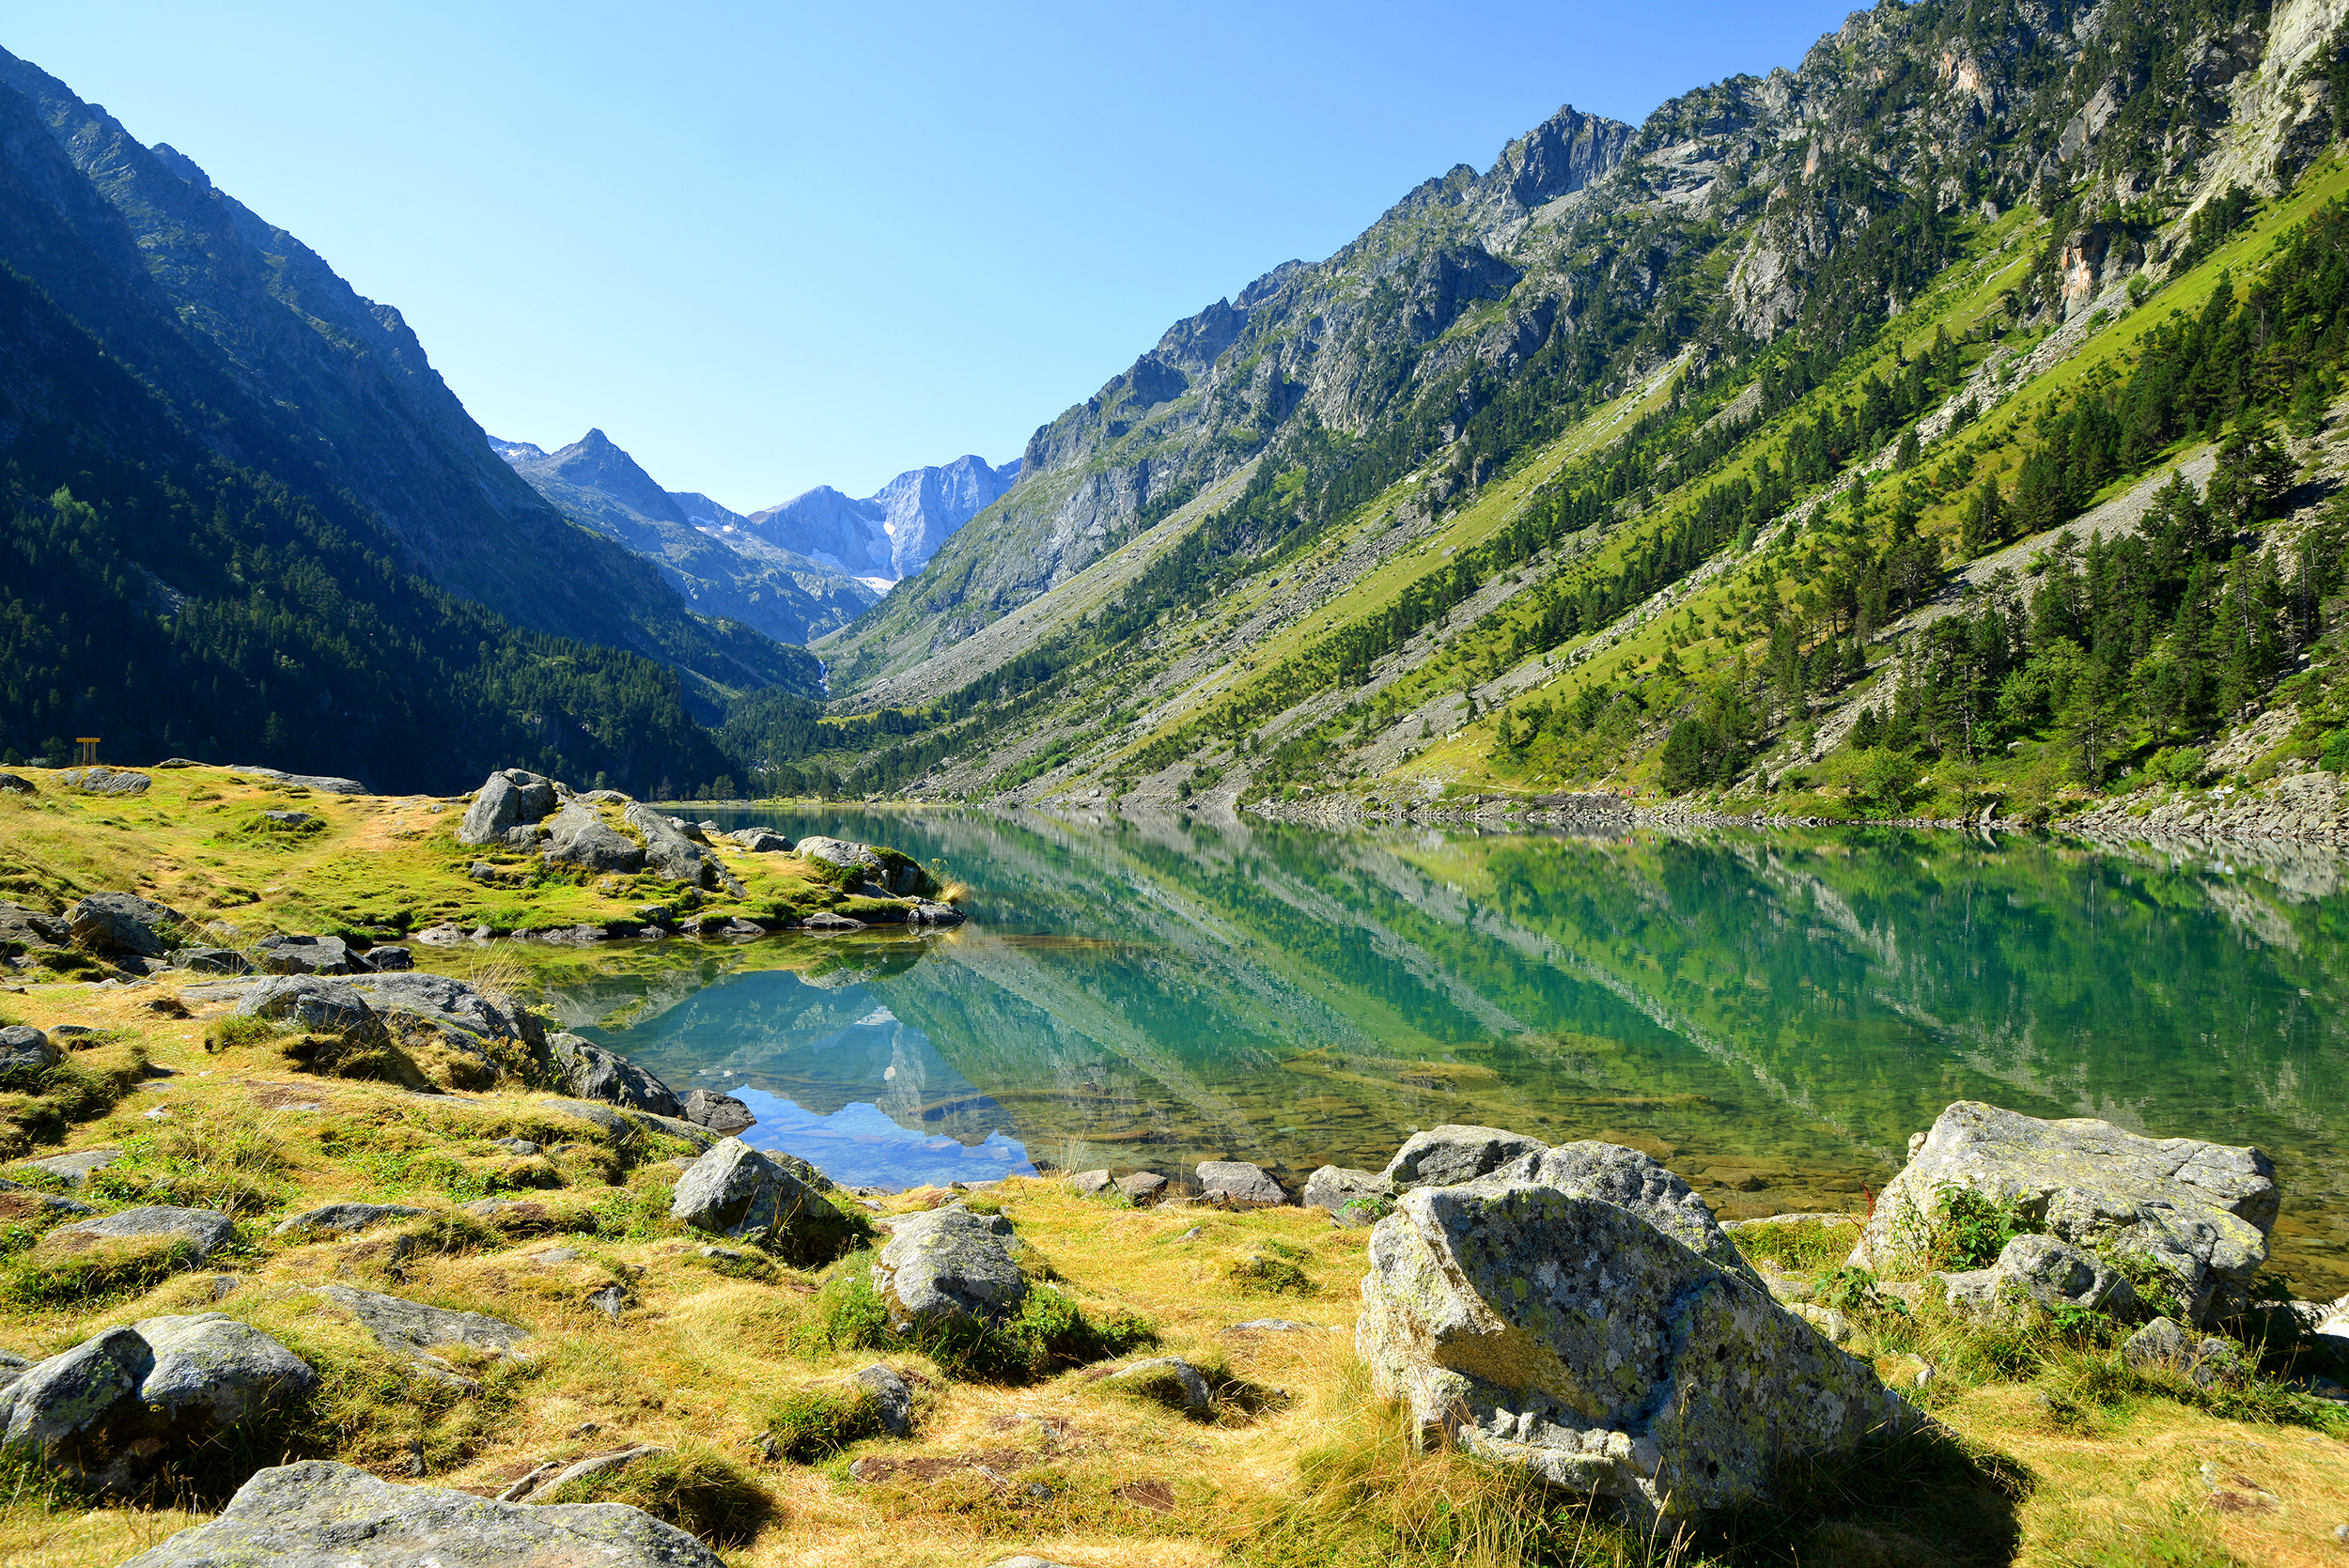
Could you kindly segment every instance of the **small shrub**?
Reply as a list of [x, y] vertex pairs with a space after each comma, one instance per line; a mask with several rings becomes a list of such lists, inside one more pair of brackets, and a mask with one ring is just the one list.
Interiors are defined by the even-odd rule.
[[770, 1408], [766, 1429], [775, 1442], [779, 1457], [790, 1463], [808, 1464], [822, 1460], [861, 1439], [883, 1433], [879, 1404], [869, 1390], [855, 1383], [797, 1389]]
[[1287, 1259], [1263, 1252], [1247, 1254], [1230, 1265], [1226, 1274], [1233, 1284], [1243, 1291], [1261, 1294], [1312, 1295], [1317, 1291], [1314, 1281], [1304, 1270]]
[[1875, 1276], [1866, 1268], [1839, 1265], [1814, 1276], [1813, 1299], [1820, 1306], [1840, 1312], [1867, 1314], [1906, 1311], [1897, 1298], [1886, 1297], [1880, 1293]]
[[1987, 1267], [1994, 1264], [2008, 1242], [2031, 1229], [2013, 1203], [2003, 1203], [1975, 1189], [1954, 1183], [1941, 1183], [1937, 1188], [1938, 1214], [1934, 1230], [1933, 1261], [1937, 1267], [1957, 1272]]
[[536, 1502], [614, 1502], [632, 1506], [717, 1546], [735, 1546], [747, 1543], [777, 1511], [775, 1501], [751, 1474], [733, 1459], [704, 1445], [691, 1445], [671, 1452], [646, 1456], [616, 1469], [599, 1472], [568, 1484]]
[[1394, 1212], [1396, 1199], [1392, 1194], [1377, 1194], [1350, 1200], [1338, 1210], [1340, 1219], [1350, 1224], [1360, 1226], [1374, 1224]]

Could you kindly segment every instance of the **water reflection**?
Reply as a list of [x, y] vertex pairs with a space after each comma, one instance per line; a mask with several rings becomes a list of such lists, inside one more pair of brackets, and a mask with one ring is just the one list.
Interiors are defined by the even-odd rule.
[[1411, 1128], [1459, 1120], [1630, 1143], [1668, 1159], [1726, 1214], [1858, 1204], [1894, 1170], [1907, 1138], [1954, 1097], [1983, 1098], [2040, 1115], [2097, 1115], [2150, 1132], [2258, 1142], [2279, 1157], [2290, 1192], [2279, 1256], [2307, 1295], [2349, 1289], [2338, 1209], [2349, 1086], [2337, 1008], [2349, 896], [2330, 858], [1970, 840], [1907, 833], [1632, 835], [1617, 839], [1088, 823], [966, 813], [739, 814], [793, 833], [818, 830], [945, 860], [972, 892], [966, 928], [599, 955], [564, 979], [556, 1004], [567, 1023], [646, 1062], [671, 1082], [765, 1096], [754, 1140], [805, 1156], [848, 1179], [910, 1184], [1045, 1163], [1184, 1171], [1204, 1157], [1243, 1157], [1299, 1174], [1326, 1160], [1376, 1168]]

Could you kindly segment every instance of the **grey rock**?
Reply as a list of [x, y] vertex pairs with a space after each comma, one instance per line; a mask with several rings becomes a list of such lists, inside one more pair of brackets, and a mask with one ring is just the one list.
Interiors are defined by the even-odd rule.
[[379, 1029], [381, 1022], [363, 993], [346, 984], [318, 975], [280, 975], [251, 989], [234, 1010], [238, 1015], [273, 1019], [315, 1032], [364, 1036]]
[[1540, 1140], [1495, 1128], [1470, 1126], [1446, 1125], [1410, 1135], [1380, 1174], [1401, 1188], [1456, 1184], [1486, 1177], [1511, 1161], [1546, 1153], [1548, 1146]]
[[167, 933], [190, 926], [186, 917], [168, 907], [127, 893], [102, 892], [86, 895], [70, 909], [67, 920], [72, 939], [96, 952], [152, 957], [164, 957], [170, 947]]
[[287, 810], [266, 810], [258, 814], [262, 819], [280, 827], [290, 828], [299, 828], [319, 819], [307, 813]]
[[866, 929], [865, 923], [828, 910], [819, 910], [804, 918], [801, 924], [801, 929], [819, 933], [842, 934]]
[[854, 1233], [848, 1219], [829, 1200], [774, 1160], [736, 1139], [724, 1139], [702, 1155], [677, 1181], [671, 1217], [708, 1234], [785, 1249], [805, 1255], [831, 1255], [845, 1247]]
[[646, 854], [644, 848], [605, 823], [593, 806], [574, 801], [564, 806], [546, 825], [549, 833], [542, 852], [547, 863], [577, 865], [599, 873], [633, 874], [643, 869]]
[[70, 1186], [80, 1187], [95, 1172], [106, 1169], [122, 1157], [122, 1150], [112, 1146], [91, 1148], [20, 1162], [23, 1166], [41, 1171], [63, 1180]]
[[629, 1449], [588, 1456], [557, 1468], [528, 1494], [533, 1498], [553, 1498], [567, 1484], [585, 1478], [620, 1469], [641, 1459], [668, 1452], [667, 1449], [655, 1445], [640, 1445]]
[[1093, 1195], [1107, 1191], [1112, 1185], [1112, 1177], [1109, 1169], [1103, 1168], [1072, 1173], [1068, 1179], [1071, 1186], [1081, 1194]]
[[416, 1359], [434, 1345], [461, 1344], [477, 1351], [497, 1354], [508, 1353], [530, 1334], [525, 1327], [480, 1313], [446, 1310], [376, 1292], [337, 1284], [312, 1287], [313, 1293], [331, 1301], [361, 1324], [384, 1347]]
[[1593, 1141], [1562, 1144], [1543, 1154], [1533, 1178], [1562, 1190], [1588, 1193], [1633, 1213], [1719, 1266], [1762, 1281], [1716, 1220], [1710, 1209], [1679, 1176], [1651, 1157], [1631, 1148]]
[[1264, 1332], [1322, 1332], [1320, 1326], [1278, 1318], [1265, 1318], [1244, 1321], [1232, 1326], [1236, 1331]]
[[337, 936], [281, 935], [264, 939], [257, 946], [261, 967], [274, 975], [346, 975], [362, 967], [355, 963], [347, 943]]
[[[626, 821], [646, 840], [644, 868], [670, 881], [699, 888], [716, 888], [730, 882], [713, 855], [691, 838], [670, 816], [639, 802], [625, 807]], [[738, 883], [728, 891], [741, 892]]]
[[2139, 1372], [2165, 1372], [2178, 1374], [2205, 1389], [2239, 1384], [2248, 1373], [2239, 1352], [2224, 1339], [2193, 1336], [2170, 1317], [2156, 1317], [2131, 1335], [2122, 1345], [2123, 1364]]
[[663, 1117], [679, 1118], [684, 1110], [675, 1094], [661, 1080], [626, 1058], [572, 1034], [561, 1032], [547, 1035], [547, 1048], [557, 1077], [572, 1094], [643, 1110]]
[[1129, 1202], [1137, 1206], [1156, 1203], [1168, 1186], [1167, 1178], [1154, 1172], [1142, 1171], [1131, 1172], [1116, 1180], [1115, 1187]]
[[1373, 1222], [1386, 1211], [1398, 1188], [1387, 1178], [1359, 1170], [1327, 1165], [1316, 1169], [1307, 1179], [1301, 1200], [1303, 1206], [1327, 1208], [1342, 1225], [1355, 1226]]
[[324, 1235], [350, 1234], [384, 1221], [416, 1217], [425, 1211], [408, 1205], [356, 1203], [339, 1203], [309, 1209], [288, 1218], [273, 1228], [272, 1235], [286, 1235], [303, 1231]]
[[320, 793], [349, 796], [366, 795], [372, 792], [360, 781], [335, 776], [290, 774], [267, 768], [234, 766], [226, 770], [240, 775], [261, 778], [294, 787], [310, 789]]
[[1204, 1374], [1194, 1366], [1182, 1358], [1161, 1357], [1136, 1361], [1111, 1374], [1110, 1381], [1135, 1381], [1161, 1402], [1193, 1415], [1203, 1416], [1213, 1412], [1212, 1393]]
[[764, 829], [748, 829], [725, 835], [744, 850], [751, 853], [777, 853], [789, 852], [795, 847], [791, 839]]
[[731, 1095], [697, 1089], [689, 1092], [682, 1099], [682, 1115], [688, 1120], [723, 1137], [737, 1135], [755, 1125], [756, 1118], [740, 1099]]
[[1289, 1197], [1270, 1174], [1252, 1163], [1235, 1161], [1208, 1161], [1198, 1164], [1195, 1172], [1206, 1199], [1234, 1206], [1268, 1206], [1287, 1203]]
[[2015, 1206], [2030, 1228], [2088, 1250], [2139, 1254], [2159, 1266], [2168, 1278], [2176, 1309], [2191, 1323], [2205, 1323], [2244, 1310], [2252, 1280], [2263, 1263], [2279, 1200], [2269, 1158], [2255, 1148], [2223, 1146], [2188, 1139], [2149, 1139], [2095, 1119], [2042, 1121], [1975, 1101], [1951, 1105], [1913, 1147], [1908, 1162], [1883, 1191], [1850, 1261], [1884, 1276], [1914, 1265], [1913, 1238], [1929, 1233], [1940, 1211], [1942, 1184], [1967, 1187]]
[[42, 1212], [54, 1216], [72, 1215], [83, 1216], [99, 1212], [90, 1205], [59, 1196], [13, 1181], [0, 1180], [0, 1215], [12, 1219], [23, 1218], [33, 1212]]
[[628, 1294], [618, 1283], [611, 1283], [590, 1294], [586, 1298], [586, 1304], [615, 1322], [621, 1318], [628, 1303]]
[[536, 824], [555, 809], [556, 796], [552, 781], [521, 769], [507, 769], [489, 775], [456, 830], [456, 842], [473, 846], [503, 842], [506, 833], [518, 826]]
[[538, 1155], [541, 1151], [540, 1145], [534, 1141], [518, 1138], [507, 1138], [490, 1141], [491, 1145], [508, 1154], [520, 1157], [529, 1157]]
[[2012, 1238], [2005, 1246], [1992, 1271], [2000, 1288], [2009, 1287], [2048, 1312], [2069, 1309], [2102, 1312], [2120, 1317], [2134, 1316], [2138, 1307], [2137, 1294], [2130, 1282], [2095, 1255], [2049, 1236], [2028, 1234]]
[[1685, 1514], [1764, 1498], [1781, 1464], [1850, 1450], [1876, 1427], [1907, 1420], [1906, 1409], [1871, 1371], [1779, 1306], [1750, 1276], [1724, 1268], [1630, 1211], [1595, 1196], [1527, 1180], [1419, 1187], [1374, 1229], [1356, 1343], [1379, 1396], [1400, 1399], [1424, 1439], [1454, 1439], [1487, 1459], [1527, 1467], [1553, 1486], [1607, 1497], [1638, 1517]]
[[885, 1365], [876, 1364], [857, 1374], [854, 1380], [869, 1392], [882, 1428], [890, 1436], [903, 1438], [911, 1436], [912, 1398], [910, 1389], [898, 1374]]
[[173, 1536], [130, 1561], [129, 1568], [238, 1568], [255, 1563], [285, 1568], [493, 1568], [593, 1563], [598, 1568], [723, 1568], [721, 1560], [689, 1535], [630, 1506], [607, 1503], [535, 1505], [496, 1501], [438, 1487], [393, 1485], [350, 1465], [311, 1461], [259, 1471], [241, 1488], [219, 1517]]
[[18, 774], [10, 772], [0, 772], [0, 793], [20, 794], [37, 794], [38, 790], [32, 782]]
[[0, 1083], [20, 1078], [31, 1078], [57, 1064], [65, 1054], [41, 1030], [22, 1025], [0, 1028]]
[[920, 898], [908, 909], [906, 918], [909, 924], [944, 926], [962, 924], [966, 918], [962, 912], [952, 906]]
[[18, 1371], [0, 1389], [0, 1448], [22, 1452], [112, 1491], [126, 1490], [162, 1463], [285, 1401], [308, 1394], [319, 1381], [311, 1368], [267, 1335], [219, 1313], [160, 1317], [103, 1331], [69, 1351]]
[[99, 766], [66, 769], [58, 774], [58, 782], [68, 787], [83, 793], [105, 796], [128, 796], [145, 793], [151, 785], [151, 778], [145, 774]]
[[410, 949], [402, 945], [388, 944], [373, 947], [363, 955], [366, 969], [378, 972], [401, 972], [412, 970], [414, 966], [413, 955]]
[[94, 1241], [164, 1237], [184, 1239], [192, 1249], [189, 1262], [199, 1265], [234, 1234], [233, 1220], [226, 1215], [211, 1211], [165, 1205], [143, 1205], [84, 1219], [51, 1232], [44, 1244], [53, 1247], [73, 1247], [80, 1237]]
[[882, 859], [871, 846], [815, 834], [797, 841], [797, 851], [801, 857], [818, 860], [838, 867], [879, 867]]
[[1014, 1258], [1019, 1244], [1010, 1221], [1003, 1215], [978, 1215], [959, 1202], [900, 1219], [873, 1269], [873, 1281], [887, 1308], [892, 1329], [900, 1333], [961, 1318], [1001, 1327], [1025, 1301], [1029, 1287]]
[[173, 956], [175, 966], [197, 972], [236, 975], [251, 973], [254, 966], [241, 954], [227, 948], [212, 946], [194, 946], [179, 950]]
[[998, 1560], [987, 1568], [1069, 1568], [1066, 1564], [1028, 1554], [1021, 1554]]

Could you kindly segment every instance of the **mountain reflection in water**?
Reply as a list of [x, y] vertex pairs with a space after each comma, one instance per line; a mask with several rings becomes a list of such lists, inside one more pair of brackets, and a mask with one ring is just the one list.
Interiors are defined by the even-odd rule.
[[1726, 1216], [1863, 1204], [1944, 1105], [1975, 1097], [2043, 1116], [2097, 1115], [2150, 1134], [2257, 1142], [2276, 1157], [2288, 1193], [2276, 1263], [2309, 1297], [2349, 1290], [2349, 1222], [2340, 1219], [2349, 1084], [2339, 1018], [2349, 903], [2340, 861], [2313, 853], [2109, 848], [1900, 832], [1637, 834], [1607, 839], [1407, 829], [1340, 833], [1283, 827], [1078, 821], [973, 811], [713, 812], [725, 822], [881, 842], [952, 867], [973, 922], [955, 931], [662, 946], [585, 955], [558, 974], [552, 1006], [566, 1024], [642, 1061], [674, 1086], [739, 1093], [761, 1118], [750, 1141], [804, 1156], [851, 1184], [965, 1181], [1045, 1166], [1150, 1168], [1181, 1177], [1201, 1158], [1248, 1158], [1297, 1179], [1324, 1161], [1377, 1169], [1411, 1129], [1455, 1121], [1626, 1143], [1666, 1159]]

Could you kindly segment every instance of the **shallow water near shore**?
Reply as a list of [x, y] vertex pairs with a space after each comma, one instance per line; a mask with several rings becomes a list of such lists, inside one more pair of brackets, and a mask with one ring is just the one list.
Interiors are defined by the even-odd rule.
[[1898, 1168], [1907, 1141], [1952, 1099], [1979, 1098], [2041, 1116], [2100, 1116], [2148, 1134], [2257, 1143], [2274, 1157], [2288, 1194], [2272, 1263], [2306, 1298], [2349, 1291], [2349, 1061], [2341, 1021], [2349, 956], [2349, 866], [2326, 855], [2119, 847], [1890, 831], [1566, 834], [1077, 821], [972, 811], [712, 811], [721, 822], [879, 842], [947, 866], [969, 890], [963, 928], [598, 953], [552, 973], [551, 1005], [567, 1025], [643, 1061], [675, 1086], [738, 1093], [761, 1119], [749, 1141], [804, 1156], [848, 1183], [904, 1185], [1102, 1166], [1185, 1175], [1204, 1158], [1251, 1159], [1297, 1181], [1322, 1162], [1377, 1169], [1410, 1130], [1454, 1121], [1631, 1144], [1668, 1161], [1727, 1218], [1813, 1208], [1859, 1210]]

